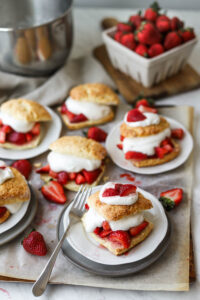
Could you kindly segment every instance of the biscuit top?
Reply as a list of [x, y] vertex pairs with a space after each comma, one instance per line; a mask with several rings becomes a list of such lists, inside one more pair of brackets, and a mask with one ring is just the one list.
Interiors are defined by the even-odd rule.
[[106, 156], [106, 151], [104, 147], [99, 143], [91, 139], [88, 139], [84, 137], [78, 136], [63, 136], [51, 144], [49, 147], [50, 150], [63, 154], [73, 155], [79, 157], [90, 159], [103, 160]]
[[9, 115], [13, 117], [18, 120], [23, 120], [28, 122], [49, 121], [51, 120], [51, 116], [47, 110], [40, 104], [31, 100], [23, 99], [11, 99], [1, 105], [1, 112]]
[[87, 83], [89, 84], [85, 84], [77, 86], [71, 89], [70, 93], [70, 97], [75, 100], [81, 101], [94, 102], [99, 104], [110, 105], [118, 105], [119, 103], [119, 99], [116, 93], [110, 88], [106, 85], [101, 83]]
[[99, 215], [100, 215], [108, 221], [116, 221], [126, 216], [138, 214], [140, 212], [144, 210], [150, 209], [153, 207], [151, 201], [147, 199], [140, 193], [138, 193], [138, 201], [131, 205], [109, 205], [100, 201], [99, 196], [100, 192], [96, 192], [89, 197], [87, 201], [89, 206], [95, 209]]
[[170, 125], [166, 119], [162, 117], [160, 117], [160, 123], [143, 127], [131, 127], [126, 124], [127, 123], [122, 123], [122, 125], [120, 127], [120, 134], [124, 137], [130, 138], [137, 137], [143, 137], [160, 133], [161, 132], [168, 128], [170, 128]]
[[24, 177], [19, 171], [14, 168], [10, 167], [14, 176], [13, 178], [7, 180], [3, 183], [0, 186], [0, 206], [1, 206], [18, 202], [23, 202], [29, 200], [30, 196], [30, 191], [26, 181]]

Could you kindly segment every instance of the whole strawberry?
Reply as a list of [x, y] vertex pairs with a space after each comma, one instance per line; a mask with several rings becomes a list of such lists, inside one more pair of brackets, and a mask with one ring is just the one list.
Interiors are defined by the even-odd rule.
[[184, 26], [184, 22], [179, 19], [180, 18], [174, 17], [173, 17], [170, 22], [172, 32], [173, 31], [177, 30], [183, 27]]
[[15, 161], [11, 166], [15, 168], [23, 175], [24, 175], [25, 178], [28, 179], [30, 174], [32, 170], [32, 166], [28, 160], [17, 160], [19, 161]]
[[156, 21], [156, 26], [160, 33], [161, 31], [161, 33], [168, 32], [171, 28], [170, 19], [165, 15], [162, 15], [158, 17]]
[[148, 57], [148, 48], [144, 45], [142, 44], [140, 44], [136, 47], [135, 52], [141, 56], [146, 57]]
[[155, 2], [145, 11], [144, 18], [147, 20], [153, 22], [155, 22], [158, 16], [158, 15], [160, 8], [157, 2]]
[[27, 237], [26, 236], [22, 242], [22, 244], [25, 250], [31, 254], [39, 256], [45, 256], [47, 252], [47, 248], [42, 234], [36, 231], [32, 231]]
[[129, 18], [129, 22], [132, 23], [133, 26], [137, 29], [140, 25], [143, 20], [144, 20], [142, 16], [141, 17], [141, 13], [140, 11], [137, 15], [133, 15]]
[[162, 46], [163, 45], [158, 43], [153, 45], [148, 49], [148, 53], [149, 57], [154, 57], [163, 53], [164, 51], [164, 47]]
[[134, 34], [132, 33], [126, 33], [128, 34], [124, 34], [121, 39], [121, 44], [122, 44], [126, 47], [132, 50], [134, 50], [136, 47], [136, 42], [134, 38]]
[[188, 28], [180, 30], [179, 29], [179, 33], [182, 38], [184, 42], [186, 42], [195, 38], [195, 34], [194, 33], [193, 28]]
[[119, 31], [117, 31], [114, 36], [114, 39], [119, 42], [121, 42], [121, 39], [123, 35], [123, 32]]
[[154, 25], [154, 24], [147, 22], [142, 22], [136, 34], [136, 38], [140, 43], [148, 45], [151, 45], [156, 43], [160, 43], [161, 39], [161, 35], [158, 30]]
[[131, 23], [121, 23], [123, 22], [117, 24], [117, 30], [123, 32], [131, 32], [133, 29]]
[[182, 43], [182, 39], [179, 34], [175, 31], [171, 31], [173, 32], [169, 32], [166, 36], [164, 42], [164, 48], [167, 50], [169, 50], [175, 47], [180, 45]]

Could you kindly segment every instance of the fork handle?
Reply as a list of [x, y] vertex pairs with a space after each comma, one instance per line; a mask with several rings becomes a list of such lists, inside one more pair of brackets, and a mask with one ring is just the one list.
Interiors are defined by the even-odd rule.
[[51, 274], [57, 257], [60, 249], [64, 241], [68, 230], [69, 224], [69, 222], [67, 226], [67, 227], [62, 237], [58, 243], [52, 254], [42, 272], [33, 286], [32, 291], [33, 295], [37, 297], [37, 296], [41, 296], [45, 290]]

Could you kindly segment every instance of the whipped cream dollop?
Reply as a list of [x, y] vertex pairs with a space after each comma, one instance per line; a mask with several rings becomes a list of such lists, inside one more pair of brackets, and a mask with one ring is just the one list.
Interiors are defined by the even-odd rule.
[[6, 165], [4, 161], [0, 160], [0, 184], [2, 184], [7, 180], [11, 178], [14, 178], [14, 175], [11, 169], [7, 166]]
[[99, 197], [100, 201], [110, 205], [131, 205], [135, 203], [138, 199], [138, 194], [137, 192], [126, 196], [122, 196], [118, 195], [116, 196], [112, 196], [104, 197], [102, 196], [105, 190], [109, 188], [113, 188], [114, 189], [116, 183], [114, 182], [107, 182], [102, 188], [100, 192]]
[[66, 172], [79, 172], [84, 169], [88, 171], [92, 171], [100, 167], [102, 162], [100, 161], [102, 160], [90, 159], [84, 158], [66, 154], [63, 154], [52, 151], [53, 152], [50, 152], [47, 158], [49, 164], [52, 171], [57, 172], [65, 171]]
[[21, 208], [22, 204], [22, 202], [17, 202], [19, 203], [16, 203], [4, 205], [4, 207], [6, 207], [10, 212], [12, 214], [16, 213]]
[[131, 122], [127, 121], [127, 118], [128, 114], [127, 112], [124, 118], [124, 122], [130, 127], [143, 127], [151, 125], [155, 125], [160, 123], [160, 116], [158, 114], [154, 113], [146, 113], [148, 112], [142, 114], [147, 118], [141, 121]]
[[[109, 221], [109, 225], [110, 225], [112, 231], [121, 230], [127, 231], [128, 230], [132, 227], [133, 227], [137, 226], [143, 222], [144, 218], [142, 214], [140, 212], [139, 214], [127, 216], [120, 219], [116, 221]], [[100, 215], [92, 208], [90, 206], [90, 209], [85, 214], [83, 218], [83, 222], [85, 227], [85, 230], [88, 232], [93, 232], [96, 227], [100, 227], [102, 226], [102, 222], [106, 220]]]
[[23, 120], [19, 120], [10, 115], [6, 113], [4, 113], [0, 111], [0, 118], [2, 121], [4, 125], [9, 125], [13, 129], [18, 132], [25, 133], [31, 130], [33, 127], [35, 123], [36, 122], [30, 122]]
[[160, 144], [165, 138], [170, 137], [171, 133], [171, 132], [170, 128], [168, 128], [157, 134], [144, 137], [129, 138], [125, 138], [122, 143], [123, 143], [123, 152], [126, 153], [129, 151], [141, 152], [142, 153], [150, 156], [155, 154], [155, 147], [159, 147]]
[[79, 101], [75, 100], [70, 97], [68, 97], [65, 103], [70, 112], [74, 113], [75, 114], [83, 114], [90, 120], [96, 120], [101, 119], [110, 114], [111, 110], [110, 106], [106, 105], [103, 105], [96, 103], [84, 101]]

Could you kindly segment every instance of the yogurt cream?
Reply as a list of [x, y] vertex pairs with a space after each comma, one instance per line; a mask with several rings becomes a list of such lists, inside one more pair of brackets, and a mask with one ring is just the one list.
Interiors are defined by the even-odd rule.
[[[139, 214], [128, 216], [116, 221], [109, 221], [109, 225], [110, 225], [112, 231], [121, 230], [126, 231], [133, 227], [137, 226], [143, 222], [144, 218], [142, 214], [140, 212]], [[102, 226], [102, 222], [106, 220], [101, 216], [92, 208], [90, 208], [85, 214], [83, 220], [85, 227], [86, 231], [89, 232], [93, 232], [96, 227], [100, 227]]]
[[0, 113], [0, 119], [2, 120], [3, 124], [8, 125], [14, 129], [14, 130], [18, 132], [25, 133], [31, 130], [33, 127], [35, 123], [36, 122], [29, 122], [22, 120], [15, 119], [14, 117], [8, 114], [1, 112]]
[[110, 205], [131, 205], [135, 203], [138, 199], [138, 194], [136, 190], [136, 193], [128, 195], [129, 196], [124, 196], [120, 197], [119, 195], [115, 196], [104, 197], [102, 196], [104, 191], [109, 188], [114, 188], [116, 183], [112, 182], [109, 182], [105, 184], [101, 190], [99, 195], [100, 201]]
[[170, 137], [171, 133], [171, 132], [170, 128], [168, 128], [163, 131], [157, 134], [144, 137], [129, 138], [125, 138], [122, 143], [123, 143], [123, 152], [126, 153], [129, 151], [141, 152], [142, 153], [150, 156], [155, 154], [155, 147], [159, 147], [160, 144], [165, 138]]
[[146, 113], [148, 112], [142, 114], [147, 118], [141, 121], [132, 122], [128, 122], [127, 119], [128, 114], [127, 112], [124, 118], [124, 122], [130, 127], [145, 127], [151, 125], [155, 125], [160, 123], [160, 118], [158, 114], [154, 113]]
[[0, 184], [2, 184], [7, 180], [11, 178], [14, 178], [14, 175], [11, 169], [8, 167], [6, 165], [3, 161], [0, 161]]
[[75, 114], [83, 114], [90, 120], [97, 120], [101, 119], [111, 113], [111, 108], [107, 105], [103, 105], [96, 103], [84, 101], [79, 101], [75, 100], [70, 97], [68, 97], [65, 103], [70, 112], [71, 112]]
[[52, 171], [57, 172], [65, 171], [66, 172], [79, 172], [84, 169], [88, 171], [91, 171], [96, 169], [100, 167], [101, 165], [101, 160], [92, 159], [88, 159], [75, 156], [66, 154], [63, 154], [52, 151], [53, 152], [50, 152], [47, 158], [49, 164]]

